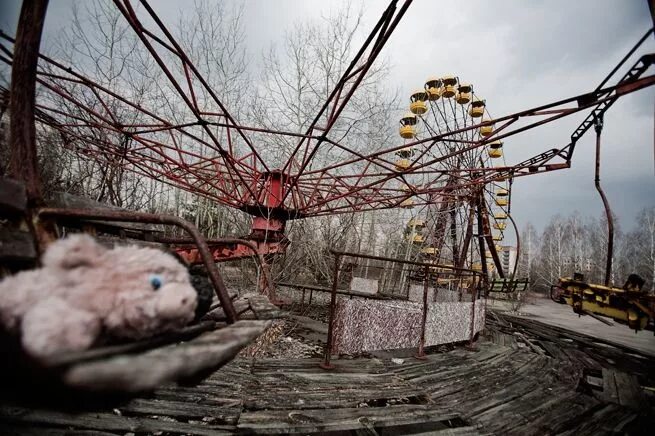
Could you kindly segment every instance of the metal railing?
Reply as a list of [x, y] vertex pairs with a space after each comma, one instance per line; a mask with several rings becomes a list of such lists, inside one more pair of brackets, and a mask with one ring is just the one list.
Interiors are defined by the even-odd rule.
[[[334, 338], [334, 322], [341, 265], [342, 258], [378, 260], [400, 265], [413, 267], [412, 271], [416, 273], [422, 273], [423, 291], [422, 313], [420, 334], [417, 351], [415, 355], [416, 359], [425, 359], [425, 334], [428, 306], [428, 295], [431, 281], [435, 284], [435, 293], [439, 289], [437, 285], [440, 277], [446, 277], [459, 284], [460, 294], [464, 289], [461, 285], [468, 283], [466, 291], [470, 292], [472, 304], [470, 344], [474, 336], [475, 302], [481, 294], [483, 284], [482, 273], [476, 270], [432, 263], [398, 259], [348, 252], [329, 250], [334, 257], [334, 267], [330, 302], [327, 341], [324, 353], [324, 358], [320, 365], [323, 369], [330, 369], [334, 368], [330, 361]], [[380, 300], [373, 294], [369, 296], [361, 295], [357, 298], [375, 299]], [[405, 300], [405, 298], [398, 298], [398, 300]]]
[[189, 222], [175, 216], [154, 214], [131, 211], [122, 211], [103, 209], [54, 208], [53, 208], [41, 208], [37, 210], [37, 219], [52, 218], [60, 220], [71, 219], [101, 220], [108, 221], [171, 225], [181, 228], [187, 232], [200, 254], [216, 294], [226, 316], [227, 323], [231, 324], [237, 321], [238, 317], [225, 285], [214, 261], [206, 241], [197, 228]]

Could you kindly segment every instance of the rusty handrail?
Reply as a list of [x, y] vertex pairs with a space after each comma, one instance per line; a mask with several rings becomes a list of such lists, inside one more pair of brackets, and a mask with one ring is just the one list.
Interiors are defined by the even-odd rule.
[[125, 222], [137, 222], [141, 223], [170, 225], [182, 228], [190, 235], [198, 249], [211, 281], [225, 314], [228, 323], [233, 324], [237, 319], [237, 313], [229, 297], [227, 289], [218, 270], [204, 238], [195, 225], [178, 217], [170, 215], [162, 215], [132, 211], [121, 211], [102, 209], [52, 208], [39, 208], [37, 212], [37, 217], [71, 218]]
[[423, 299], [422, 316], [421, 329], [419, 343], [417, 352], [414, 357], [420, 360], [425, 360], [426, 358], [424, 350], [425, 342], [425, 330], [427, 318], [427, 306], [428, 294], [429, 272], [429, 268], [427, 265], [425, 268], [425, 275], [423, 293]]
[[470, 272], [474, 275], [482, 275], [482, 273], [473, 269], [461, 268], [450, 265], [445, 265], [433, 263], [421, 262], [399, 259], [363, 254], [341, 251], [330, 249], [331, 254], [347, 257], [355, 257], [374, 260], [388, 261], [389, 262], [422, 266], [433, 267], [457, 271], [461, 271]]

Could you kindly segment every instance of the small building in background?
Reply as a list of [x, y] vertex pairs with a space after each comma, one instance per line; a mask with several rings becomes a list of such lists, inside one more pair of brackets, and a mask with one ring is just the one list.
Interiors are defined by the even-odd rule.
[[514, 270], [517, 259], [517, 250], [515, 246], [511, 246], [507, 245], [502, 247], [502, 251], [499, 252], [499, 254], [504, 273], [508, 276], [511, 275]]

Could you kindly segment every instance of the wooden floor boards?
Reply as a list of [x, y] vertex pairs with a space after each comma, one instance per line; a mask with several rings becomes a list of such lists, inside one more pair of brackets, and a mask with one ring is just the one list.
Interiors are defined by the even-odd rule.
[[[195, 386], [167, 386], [148, 395], [77, 413], [7, 403], [0, 407], [0, 434], [68, 434], [75, 433], [101, 435], [133, 433], [198, 434], [244, 433], [249, 434], [297, 433], [366, 434], [504, 434], [512, 435], [633, 433], [654, 420], [653, 399], [642, 386], [655, 386], [655, 363], [621, 347], [598, 343], [592, 338], [535, 322], [497, 314], [488, 318], [487, 339], [480, 339], [475, 352], [460, 347], [446, 353], [431, 354], [423, 361], [410, 358], [399, 360], [369, 358], [333, 360], [336, 368], [330, 371], [319, 369], [319, 359], [236, 359]], [[589, 374], [600, 381], [594, 386], [586, 382]]]

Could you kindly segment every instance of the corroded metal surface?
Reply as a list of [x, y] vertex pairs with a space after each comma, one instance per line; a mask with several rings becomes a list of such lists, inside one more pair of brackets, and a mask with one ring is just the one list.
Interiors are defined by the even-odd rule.
[[[421, 328], [422, 304], [402, 301], [370, 301], [355, 299], [351, 300], [342, 298], [337, 301], [335, 315], [333, 353], [353, 354], [368, 351], [418, 347]], [[449, 302], [447, 303], [428, 303], [425, 339], [425, 347], [469, 340], [471, 335], [471, 324], [472, 302]], [[482, 330], [485, 318], [485, 307], [483, 299], [475, 302], [475, 315], [473, 325], [473, 334]]]

